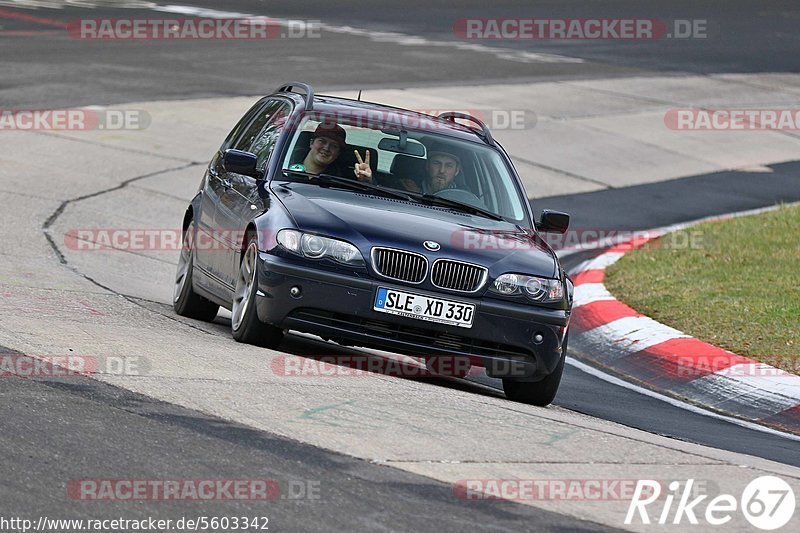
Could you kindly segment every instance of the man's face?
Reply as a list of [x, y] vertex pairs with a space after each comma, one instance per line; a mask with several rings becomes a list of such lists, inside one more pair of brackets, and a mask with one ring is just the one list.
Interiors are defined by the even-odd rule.
[[326, 137], [317, 137], [312, 140], [310, 147], [310, 154], [314, 163], [320, 166], [325, 167], [329, 165], [338, 157], [340, 150], [340, 146], [336, 140]]
[[428, 158], [427, 165], [428, 177], [431, 193], [435, 193], [448, 187], [453, 181], [459, 170], [459, 165], [457, 160], [450, 156], [443, 154], [434, 154]]

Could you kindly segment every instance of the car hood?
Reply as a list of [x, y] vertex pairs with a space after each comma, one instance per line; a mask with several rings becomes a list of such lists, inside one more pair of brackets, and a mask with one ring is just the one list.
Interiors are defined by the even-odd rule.
[[[356, 245], [367, 258], [372, 246], [383, 246], [408, 250], [424, 254], [432, 261], [438, 258], [451, 258], [487, 266], [495, 276], [507, 271], [550, 277], [557, 277], [557, 262], [554, 254], [533, 230], [520, 228], [513, 224], [435, 206], [428, 206], [414, 202], [291, 182], [288, 187], [275, 186], [273, 191], [299, 229], [349, 241]], [[434, 253], [422, 246], [425, 241], [436, 241], [442, 248]]]

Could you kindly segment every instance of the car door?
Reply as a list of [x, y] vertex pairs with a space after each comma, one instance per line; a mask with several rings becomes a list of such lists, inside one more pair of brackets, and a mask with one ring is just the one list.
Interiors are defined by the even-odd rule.
[[[222, 182], [225, 189], [217, 206], [215, 217], [215, 225], [223, 230], [220, 235], [226, 240], [222, 249], [222, 253], [218, 254], [219, 267], [223, 281], [232, 288], [235, 284], [235, 280], [245, 228], [250, 221], [263, 210], [262, 202], [257, 191], [257, 180], [253, 177], [225, 171], [221, 169]], [[263, 114], [257, 118], [233, 148], [255, 154], [258, 158], [258, 168], [264, 173], [276, 143], [285, 126], [292, 107], [286, 99], [275, 99], [268, 102]]]
[[[218, 237], [219, 232], [216, 221], [216, 213], [217, 207], [225, 191], [225, 186], [219, 171], [221, 167], [221, 158], [218, 153], [207, 169], [200, 201], [200, 212], [196, 215], [197, 233], [194, 246], [195, 256], [195, 265], [215, 278], [220, 278], [219, 267], [216, 255], [220, 245]], [[213, 287], [208, 287], [213, 291]]]
[[197, 234], [194, 247], [194, 260], [195, 266], [208, 275], [196, 277], [196, 281], [209, 291], [223, 297], [226, 293], [226, 288], [222, 282], [224, 262], [219, 260], [220, 250], [225, 243], [220, 239], [220, 229], [217, 225], [216, 216], [218, 205], [227, 190], [227, 184], [224, 180], [222, 168], [222, 155], [225, 150], [232, 147], [238, 139], [242, 138], [249, 125], [258, 117], [262, 116], [262, 112], [266, 107], [266, 99], [262, 99], [251, 107], [231, 131], [213, 159], [206, 171], [201, 192], [200, 205], [200, 212], [195, 214], [195, 220], [197, 227]]

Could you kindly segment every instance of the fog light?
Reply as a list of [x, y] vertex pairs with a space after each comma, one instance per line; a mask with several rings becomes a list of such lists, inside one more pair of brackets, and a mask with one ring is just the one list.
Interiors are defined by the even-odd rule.
[[540, 333], [536, 333], [533, 338], [535, 344], [540, 344], [543, 342], [544, 338], [542, 334]]
[[290, 295], [293, 297], [297, 298], [301, 296], [301, 288], [298, 286], [292, 286], [290, 290]]

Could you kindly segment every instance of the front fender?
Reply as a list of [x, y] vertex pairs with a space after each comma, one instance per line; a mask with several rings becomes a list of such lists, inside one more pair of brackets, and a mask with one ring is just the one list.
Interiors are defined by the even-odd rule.
[[201, 202], [201, 192], [198, 192], [192, 199], [189, 204], [184, 214], [182, 225], [182, 230], [186, 229], [191, 221], [196, 218], [195, 215], [199, 214], [200, 210]]
[[255, 230], [257, 235], [258, 249], [264, 252], [270, 252], [278, 245], [277, 240], [277, 232], [285, 228], [296, 229], [296, 225], [291, 218], [282, 203], [274, 200], [269, 202], [270, 208], [255, 217], [249, 224], [248, 229]]

